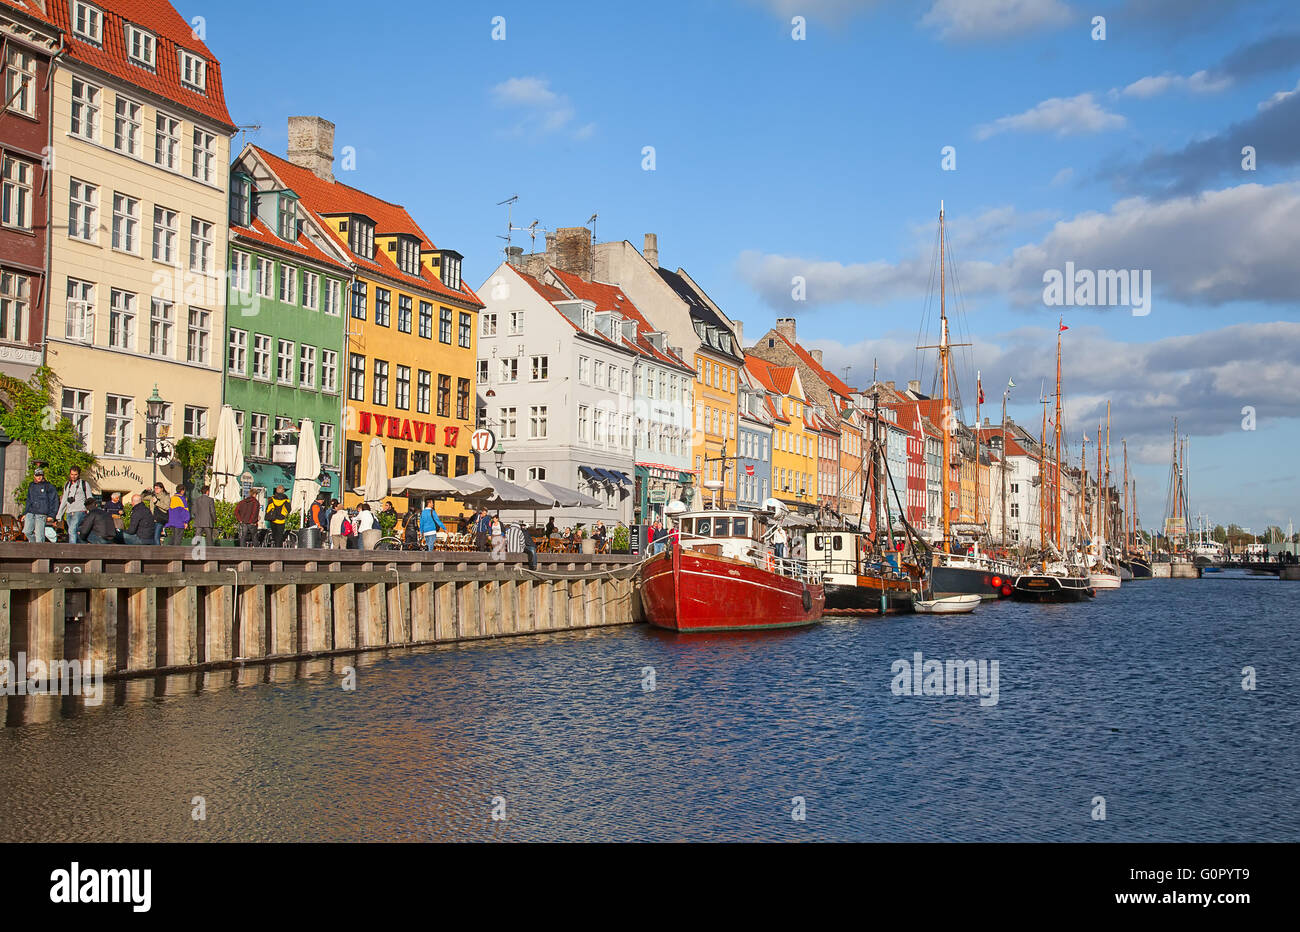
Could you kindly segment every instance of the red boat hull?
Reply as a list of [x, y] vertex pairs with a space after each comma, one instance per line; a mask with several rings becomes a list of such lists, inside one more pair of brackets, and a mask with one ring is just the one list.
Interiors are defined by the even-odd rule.
[[674, 547], [648, 561], [641, 568], [641, 599], [647, 621], [656, 627], [677, 631], [733, 631], [790, 627], [812, 624], [821, 619], [825, 602], [824, 588], [820, 585], [807, 585], [797, 580], [761, 569], [751, 563]]

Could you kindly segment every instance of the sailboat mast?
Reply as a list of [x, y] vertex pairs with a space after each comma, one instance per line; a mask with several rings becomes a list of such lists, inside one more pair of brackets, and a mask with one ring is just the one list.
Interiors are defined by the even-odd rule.
[[1132, 535], [1131, 531], [1132, 517], [1127, 458], [1126, 438], [1122, 438], [1124, 498], [1123, 510], [1124, 530], [1124, 549], [1127, 554], [1132, 548]]
[[1110, 498], [1110, 464], [1109, 460], [1111, 439], [1110, 435], [1111, 429], [1111, 403], [1108, 399], [1107, 405], [1106, 428], [1105, 467], [1103, 488], [1105, 492], [1103, 539], [1104, 546], [1109, 549], [1110, 540], [1113, 535], [1113, 519]]
[[939, 348], [941, 373], [942, 453], [941, 487], [943, 523], [943, 550], [950, 553], [949, 469], [950, 465], [950, 434], [952, 426], [949, 391], [949, 364], [948, 323], [946, 315], [946, 283], [944, 209], [941, 201], [939, 220], [939, 257], [940, 277], [941, 331]]
[[1054, 487], [1054, 521], [1056, 529], [1057, 545], [1059, 551], [1064, 554], [1061, 514], [1061, 449], [1062, 437], [1061, 414], [1061, 335], [1063, 324], [1063, 319], [1058, 329], [1058, 340], [1056, 366], [1055, 423], [1056, 481]]
[[1044, 399], [1040, 437], [1039, 471], [1040, 477], [1039, 490], [1041, 571], [1046, 574], [1046, 550], [1047, 544], [1045, 499], [1046, 491], [1045, 456], [1046, 426], [1046, 403]]
[[1102, 489], [1101, 483], [1102, 471], [1102, 428], [1099, 420], [1097, 435], [1097, 472], [1095, 482], [1097, 486], [1097, 491], [1094, 502], [1094, 520], [1093, 537], [1095, 542], [1103, 534]]
[[1006, 481], [1008, 461], [1006, 430], [1006, 412], [1007, 390], [1003, 390], [1002, 405], [1001, 432], [1002, 436], [1001, 445], [1001, 463], [1000, 467], [1001, 483], [1001, 509], [1002, 545], [1005, 551], [1007, 543], [1007, 497]]

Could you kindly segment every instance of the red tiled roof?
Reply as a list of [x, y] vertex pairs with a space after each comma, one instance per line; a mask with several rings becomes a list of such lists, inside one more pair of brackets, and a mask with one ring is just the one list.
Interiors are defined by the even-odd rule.
[[623, 292], [620, 286], [613, 284], [586, 280], [574, 274], [552, 267], [551, 271], [574, 297], [593, 303], [597, 311], [612, 311], [632, 320], [636, 326], [636, 339], [632, 341], [623, 340], [643, 355], [693, 372], [681, 358], [672, 353], [658, 351], [650, 341], [648, 336], [654, 329], [631, 300]]
[[[758, 357], [746, 354], [745, 359], [745, 367], [756, 379], [761, 385], [769, 391], [782, 396], [789, 394], [795, 371], [793, 367], [778, 367]], [[774, 411], [774, 415], [783, 422], [789, 423], [789, 419], [784, 416], [778, 411]]]
[[443, 284], [439, 277], [422, 264], [420, 275], [414, 276], [402, 271], [383, 249], [377, 248], [373, 257], [363, 258], [351, 253], [347, 243], [324, 222], [323, 217], [341, 214], [362, 214], [374, 220], [376, 236], [407, 234], [418, 238], [423, 252], [437, 249], [404, 208], [337, 181], [330, 182], [320, 178], [311, 171], [296, 165], [257, 146], [251, 146], [253, 150], [262, 158], [284, 184], [298, 195], [300, 204], [316, 215], [323, 229], [336, 240], [358, 266], [380, 274], [390, 279], [406, 283], [440, 295], [457, 298], [482, 308], [483, 304], [462, 278], [460, 291], [456, 291]]
[[798, 343], [789, 340], [777, 330], [777, 336], [793, 350], [801, 361], [811, 368], [814, 372], [828, 387], [833, 392], [846, 397], [853, 393], [853, 389], [818, 363], [813, 356]]
[[[233, 133], [235, 127], [225, 102], [219, 62], [206, 44], [194, 36], [192, 28], [167, 0], [93, 0], [93, 5], [103, 11], [102, 48], [73, 34], [70, 21], [71, 5], [65, 0], [46, 0], [44, 14], [34, 4], [7, 0], [0, 0], [5, 4], [49, 22], [63, 32], [67, 56], [215, 121]], [[128, 59], [124, 26], [127, 22], [140, 27], [156, 36], [155, 71], [135, 64]], [[182, 84], [178, 48], [182, 48], [205, 59], [205, 92], [196, 91]]]
[[[544, 283], [520, 269], [512, 269], [521, 277], [550, 304], [574, 300], [570, 295], [551, 285]], [[599, 331], [593, 332], [584, 331], [581, 326], [556, 309], [556, 313], [576, 331], [584, 334], [589, 337], [616, 347], [635, 350], [634, 346], [624, 339], [614, 340]]]
[[347, 266], [322, 251], [305, 234], [299, 237], [298, 242], [287, 242], [269, 230], [263, 221], [254, 217], [252, 227], [246, 227], [232, 224], [229, 229], [232, 236], [274, 247], [306, 257], [319, 263], [329, 265], [345, 273], [350, 271]]

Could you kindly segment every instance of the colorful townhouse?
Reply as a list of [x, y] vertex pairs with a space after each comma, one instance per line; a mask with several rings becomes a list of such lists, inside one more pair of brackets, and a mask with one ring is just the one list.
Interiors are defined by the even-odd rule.
[[[462, 278], [462, 255], [453, 249], [437, 248], [404, 208], [337, 181], [334, 176], [334, 124], [317, 116], [289, 117], [287, 160], [255, 147], [256, 153], [286, 190], [294, 192], [299, 207], [345, 254], [354, 272], [344, 303], [344, 355], [339, 376], [345, 389], [341, 465], [345, 505], [359, 504], [374, 438], [382, 439], [387, 475], [393, 479], [424, 469], [443, 475], [465, 475], [477, 465], [470, 443], [475, 422], [474, 389], [478, 316], [483, 304]], [[454, 505], [440, 505], [448, 515], [459, 511]]]
[[733, 505], [737, 499], [737, 462], [740, 370], [745, 362], [742, 346], [743, 325], [727, 316], [682, 267], [674, 271], [660, 266], [657, 234], [646, 234], [641, 253], [627, 241], [594, 244], [591, 262], [595, 279], [618, 283], [642, 311], [652, 326], [667, 333], [671, 344], [681, 348], [680, 356], [694, 367], [692, 469], [705, 492], [701, 497], [706, 503], [715, 500], [707, 484], [721, 483], [716, 499], [719, 505]]
[[[48, 224], [50, 191], [46, 167], [51, 137], [49, 78], [52, 57], [58, 50], [60, 33], [35, 4], [21, 0], [0, 0], [0, 125], [0, 178], [4, 191], [0, 204], [0, 373], [26, 381], [41, 363], [48, 295], [46, 276], [49, 240]], [[11, 494], [27, 472], [26, 447], [16, 442], [6, 449], [4, 476], [0, 476], [0, 488], [5, 489], [0, 512], [11, 514], [21, 512]]]
[[820, 435], [818, 423], [809, 405], [797, 369], [792, 366], [776, 366], [756, 356], [745, 356], [745, 367], [760, 386], [772, 396], [775, 410], [772, 437], [772, 463], [773, 497], [783, 502], [793, 511], [806, 514], [815, 512], [818, 507], [817, 479], [819, 464], [817, 443]]
[[46, 328], [46, 360], [62, 383], [61, 407], [99, 463], [91, 481], [103, 490], [137, 491], [150, 483], [156, 463], [160, 480], [170, 487], [181, 479], [180, 468], [147, 442], [147, 399], [162, 399], [157, 433], [172, 443], [182, 436], [210, 437], [222, 405], [229, 141], [235, 129], [224, 100], [219, 61], [170, 4], [103, 0], [46, 0], [44, 13], [64, 38], [52, 75], [52, 162], [46, 178], [51, 198], [49, 301]]
[[771, 495], [772, 479], [772, 467], [771, 456], [773, 429], [776, 418], [774, 400], [746, 366], [740, 369], [740, 390], [738, 400], [738, 480], [737, 505], [758, 508]]
[[299, 203], [299, 198], [252, 145], [246, 147], [236, 160], [230, 173], [229, 246], [225, 339], [225, 404], [232, 406], [244, 445], [245, 468], [254, 488], [270, 493], [279, 484], [291, 489], [296, 465], [288, 452], [296, 450], [303, 421], [309, 418], [322, 465], [322, 491], [341, 497], [340, 469], [343, 422], [344, 305], [353, 278], [350, 263], [341, 245]]

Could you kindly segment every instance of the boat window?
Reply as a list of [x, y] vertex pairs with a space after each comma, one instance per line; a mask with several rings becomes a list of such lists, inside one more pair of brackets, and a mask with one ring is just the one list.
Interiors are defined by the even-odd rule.
[[708, 518], [700, 518], [696, 520], [696, 527], [695, 534], [698, 536], [711, 536], [711, 520]]
[[736, 537], [749, 537], [748, 522], [746, 518], [734, 518], [732, 522], [732, 535]]
[[833, 544], [834, 550], [838, 552], [843, 546], [843, 538], [839, 535], [835, 535], [833, 539]]
[[828, 541], [828, 538], [823, 535], [813, 535], [813, 549], [816, 551], [821, 551], [825, 549]]

